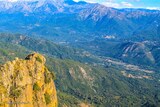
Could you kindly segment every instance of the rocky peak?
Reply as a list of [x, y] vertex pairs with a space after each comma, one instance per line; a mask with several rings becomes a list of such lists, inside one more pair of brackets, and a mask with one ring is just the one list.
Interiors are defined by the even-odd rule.
[[50, 72], [48, 70], [45, 65], [46, 60], [45, 57], [37, 53], [35, 53], [28, 55], [25, 59], [25, 60], [17, 58], [13, 61], [8, 62], [0, 67], [0, 107], [11, 107], [9, 106], [16, 107], [57, 107], [57, 100], [56, 89], [53, 80], [54, 75]]
[[24, 59], [26, 60], [35, 61], [39, 60], [42, 64], [45, 64], [46, 60], [45, 57], [40, 54], [36, 53], [32, 53], [34, 54], [30, 54]]

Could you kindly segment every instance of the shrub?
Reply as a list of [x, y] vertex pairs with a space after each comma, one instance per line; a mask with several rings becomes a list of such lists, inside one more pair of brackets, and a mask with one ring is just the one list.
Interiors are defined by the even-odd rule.
[[41, 89], [37, 83], [34, 83], [33, 88], [33, 90], [36, 92], [41, 90], [39, 89]]
[[18, 98], [21, 94], [21, 89], [20, 91], [19, 87], [11, 86], [10, 89], [10, 97], [13, 98]]
[[47, 93], [44, 94], [46, 104], [47, 104], [51, 103], [51, 99], [49, 94]]
[[42, 63], [42, 59], [38, 56], [37, 58], [36, 56], [36, 60], [41, 63]]
[[20, 80], [23, 81], [23, 77], [20, 77]]
[[56, 80], [56, 74], [55, 76], [54, 72], [51, 72], [52, 79], [55, 80]]
[[44, 82], [47, 84], [51, 82], [51, 77], [50, 73], [49, 73], [46, 71], [45, 70], [44, 75], [45, 77]]
[[33, 74], [32, 76], [32, 71], [29, 71], [29, 76], [31, 76], [32, 78]]

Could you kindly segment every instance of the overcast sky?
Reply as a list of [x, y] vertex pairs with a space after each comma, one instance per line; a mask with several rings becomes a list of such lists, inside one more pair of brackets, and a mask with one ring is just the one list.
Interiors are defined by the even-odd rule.
[[[111, 7], [122, 8], [141, 8], [156, 9], [160, 9], [160, 0], [73, 0], [77, 2], [80, 1], [84, 1], [92, 3], [100, 3], [107, 6]], [[1, 1], [12, 1], [10, 2], [21, 1], [19, 0], [0, 0]], [[33, 0], [29, 0], [31, 1]]]

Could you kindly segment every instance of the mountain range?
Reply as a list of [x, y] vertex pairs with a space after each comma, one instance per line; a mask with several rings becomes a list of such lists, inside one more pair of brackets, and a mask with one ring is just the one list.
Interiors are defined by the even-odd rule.
[[160, 85], [160, 74], [159, 70], [160, 61], [160, 57], [159, 53], [160, 49], [159, 39], [160, 35], [160, 10], [134, 9], [128, 8], [120, 9], [114, 8], [95, 3], [79, 2], [75, 2], [72, 0], [44, 0], [42, 1], [22, 1], [14, 2], [0, 1], [0, 64], [3, 64], [8, 61], [16, 59], [15, 57], [23, 58], [28, 54], [35, 52], [38, 52], [44, 55], [47, 59], [46, 66], [50, 71], [55, 73], [54, 79], [57, 90], [58, 103], [60, 107], [78, 107], [76, 106], [85, 107], [109, 107], [113, 106], [132, 107], [158, 107], [160, 104], [160, 95], [159, 91]]
[[[46, 0], [44, 1], [40, 1], [28, 2], [24, 1], [14, 2], [5, 2], [1, 1], [0, 6], [0, 12], [2, 15], [0, 23], [1, 28], [0, 31], [8, 31], [15, 32], [24, 33], [28, 35], [37, 35], [45, 37], [54, 39], [56, 41], [69, 41], [71, 36], [73, 39], [70, 40], [78, 41], [78, 40], [91, 38], [93, 39], [96, 37], [102, 38], [104, 36], [113, 36], [117, 39], [121, 39], [132, 38], [140, 40], [148, 39], [152, 39], [154, 40], [159, 39], [160, 32], [160, 26], [159, 28], [160, 20], [160, 10], [132, 9], [117, 9], [109, 7], [104, 6], [99, 4], [92, 4], [84, 2], [75, 2], [71, 0], [62, 1], [54, 0]], [[15, 24], [16, 21], [19, 24]]]

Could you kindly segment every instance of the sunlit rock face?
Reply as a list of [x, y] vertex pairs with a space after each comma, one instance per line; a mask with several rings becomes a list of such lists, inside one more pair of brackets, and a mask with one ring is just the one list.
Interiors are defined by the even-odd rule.
[[51, 79], [55, 76], [50, 72], [49, 72], [45, 65], [45, 61], [46, 61], [45, 57], [37, 53], [34, 53], [29, 55], [24, 59], [26, 60], [16, 58], [14, 61], [7, 62], [7, 63], [1, 66], [0, 67], [0, 107], [47, 107], [56, 107], [58, 106], [57, 101], [57, 97], [55, 85], [53, 79]]

